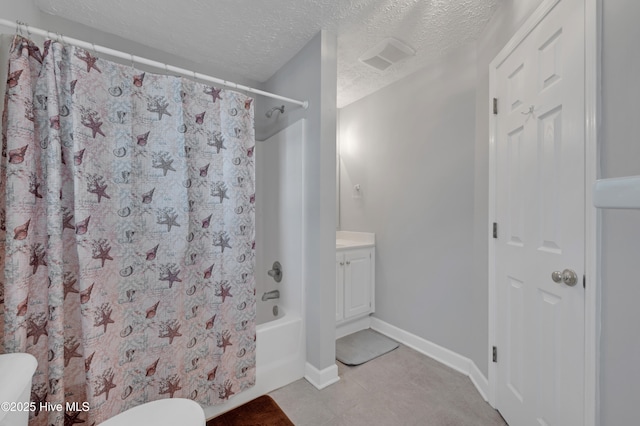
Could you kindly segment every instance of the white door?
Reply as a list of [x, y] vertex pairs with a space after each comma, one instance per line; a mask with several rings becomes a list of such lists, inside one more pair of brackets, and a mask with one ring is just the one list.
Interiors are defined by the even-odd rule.
[[[495, 241], [497, 371], [496, 376], [496, 407], [511, 426], [543, 425], [577, 426], [584, 424], [584, 290], [583, 286], [585, 233], [584, 46], [584, 0], [561, 0], [496, 69], [495, 85], [499, 108], [496, 120], [496, 215], [498, 237]], [[572, 286], [564, 282], [561, 275], [552, 276], [553, 271], [568, 271], [564, 280], [571, 283], [569, 270], [575, 272], [578, 281]]]
[[372, 275], [371, 272], [371, 250], [356, 250], [345, 252], [345, 270], [344, 289], [345, 293], [344, 302], [344, 318], [347, 319], [359, 315], [369, 313], [371, 306], [371, 291], [370, 293]]

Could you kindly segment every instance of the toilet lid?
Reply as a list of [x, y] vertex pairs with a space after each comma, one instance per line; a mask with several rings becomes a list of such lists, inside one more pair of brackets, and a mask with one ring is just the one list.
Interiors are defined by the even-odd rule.
[[190, 399], [176, 398], [159, 400], [143, 404], [128, 410], [100, 424], [99, 426], [129, 426], [133, 425], [140, 426], [205, 426], [205, 417], [204, 412], [200, 405]]

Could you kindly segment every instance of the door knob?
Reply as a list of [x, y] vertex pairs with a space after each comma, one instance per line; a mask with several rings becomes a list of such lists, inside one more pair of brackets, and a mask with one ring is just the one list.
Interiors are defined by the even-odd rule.
[[557, 283], [564, 282], [565, 285], [572, 286], [576, 285], [578, 279], [577, 275], [574, 271], [569, 269], [565, 269], [564, 271], [554, 271], [551, 276], [553, 281]]

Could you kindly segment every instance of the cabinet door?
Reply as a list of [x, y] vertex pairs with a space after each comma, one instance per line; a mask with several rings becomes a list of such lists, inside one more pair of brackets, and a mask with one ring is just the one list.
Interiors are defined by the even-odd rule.
[[344, 253], [336, 253], [336, 321], [340, 321], [344, 319], [344, 282], [345, 270]]
[[371, 312], [371, 282], [372, 278], [371, 267], [371, 250], [353, 250], [345, 253], [344, 303], [344, 315], [345, 319], [359, 315]]

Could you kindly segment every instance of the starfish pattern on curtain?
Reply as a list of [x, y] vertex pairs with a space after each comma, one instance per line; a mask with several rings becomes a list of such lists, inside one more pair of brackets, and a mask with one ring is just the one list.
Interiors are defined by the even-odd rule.
[[31, 41], [16, 35], [11, 48], [3, 119], [0, 195], [0, 352], [31, 352], [39, 361], [32, 388], [32, 402], [89, 402], [90, 411], [32, 412], [31, 425], [95, 424], [142, 403], [166, 397], [188, 397], [206, 406], [220, 403], [255, 384], [255, 304], [254, 113], [250, 98], [240, 93], [214, 88], [183, 78], [145, 73], [94, 56], [86, 50], [47, 40], [42, 51]]

